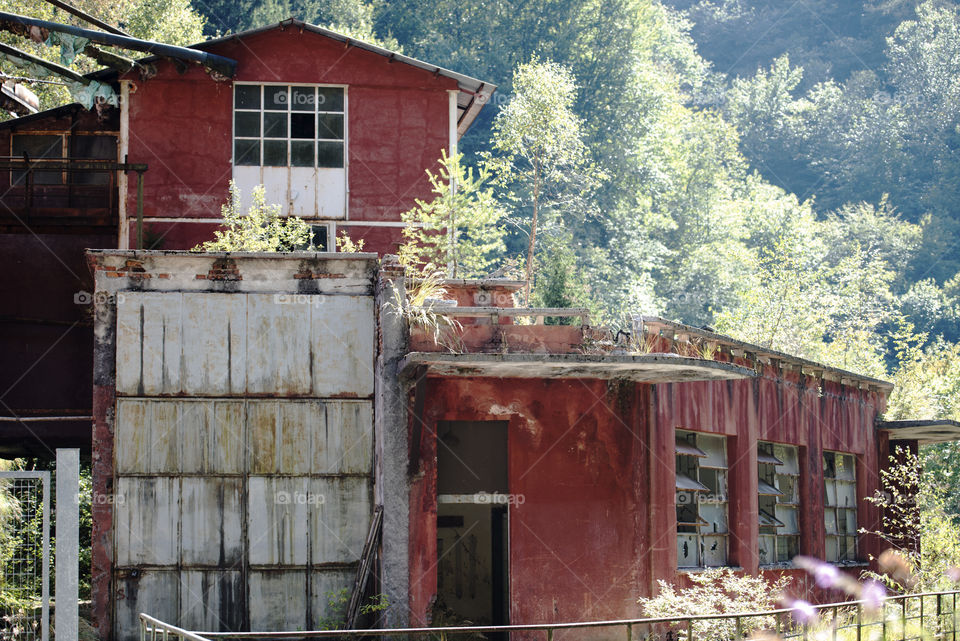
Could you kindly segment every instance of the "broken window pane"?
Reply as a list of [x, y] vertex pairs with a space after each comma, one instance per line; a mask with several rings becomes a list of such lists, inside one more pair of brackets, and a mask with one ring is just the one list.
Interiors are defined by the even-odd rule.
[[[314, 118], [313, 114], [291, 114], [291, 129], [290, 138], [315, 140], [316, 134], [314, 124]], [[322, 134], [320, 137], [323, 138]]]

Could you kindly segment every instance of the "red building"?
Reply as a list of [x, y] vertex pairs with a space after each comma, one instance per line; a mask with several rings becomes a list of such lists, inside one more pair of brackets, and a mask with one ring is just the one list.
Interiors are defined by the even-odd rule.
[[[14, 424], [0, 436], [0, 451], [45, 455], [52, 442], [88, 448], [92, 360], [91, 279], [82, 255], [85, 248], [137, 248], [139, 228], [144, 247], [187, 250], [214, 237], [231, 180], [237, 183], [247, 204], [254, 186], [264, 184], [267, 201], [310, 222], [316, 248], [335, 252], [334, 236], [345, 233], [373, 253], [394, 253], [401, 238], [400, 214], [431, 193], [425, 170], [434, 168], [443, 151], [453, 152], [496, 86], [292, 19], [272, 26], [228, 36], [141, 60], [129, 73], [105, 70], [86, 77], [113, 88], [120, 106], [89, 111], [76, 104], [0, 122], [0, 153], [8, 164], [30, 159], [32, 171], [0, 171], [0, 239], [7, 277], [2, 285], [0, 386], [6, 389], [4, 415], [56, 420]], [[185, 54], [219, 56], [235, 74], [226, 78], [224, 65], [183, 62]], [[85, 162], [97, 162], [102, 169], [78, 168]]]

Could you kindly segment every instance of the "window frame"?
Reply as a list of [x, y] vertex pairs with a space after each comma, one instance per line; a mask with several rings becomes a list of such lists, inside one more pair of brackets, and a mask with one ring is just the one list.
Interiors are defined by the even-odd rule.
[[[857, 458], [854, 453], [824, 450], [822, 457], [824, 512], [824, 561], [840, 565], [859, 563], [859, 557], [857, 493]], [[837, 472], [837, 458], [849, 462], [849, 472], [840, 477]], [[840, 488], [844, 488], [848, 498], [852, 496], [852, 505], [841, 505], [838, 499]], [[833, 476], [828, 476], [828, 461], [831, 457], [833, 461]], [[832, 538], [835, 542], [835, 559], [830, 552], [830, 542]], [[828, 527], [832, 515], [834, 527]], [[853, 524], [851, 532], [849, 527], [851, 516]], [[843, 530], [839, 528], [843, 516]]]
[[[686, 430], [675, 430], [675, 499], [677, 520], [676, 533], [678, 570], [686, 570], [713, 567], [729, 567], [730, 532], [729, 511], [729, 490], [728, 486], [729, 464], [728, 440], [727, 436]], [[682, 546], [693, 544], [695, 565], [683, 565], [681, 552]], [[722, 561], [718, 562], [715, 554], [710, 560], [707, 553], [716, 549], [722, 543]], [[714, 531], [704, 530], [712, 525]], [[708, 443], [715, 447], [707, 447]]]
[[[234, 81], [231, 86], [231, 167], [252, 167], [280, 169], [331, 169], [348, 171], [349, 143], [349, 96], [348, 85], [332, 83], [292, 83], [261, 81]], [[343, 95], [342, 111], [328, 111], [320, 110], [318, 105], [312, 112], [304, 111], [298, 113], [312, 113], [314, 118], [314, 135], [312, 139], [292, 137], [291, 114], [297, 113], [288, 99], [287, 110], [265, 110], [265, 87], [286, 87], [290, 96], [294, 87], [311, 87], [316, 91], [322, 88], [342, 89]], [[255, 164], [237, 164], [237, 152], [236, 148], [237, 136], [236, 115], [238, 113], [258, 113], [260, 117], [258, 136], [239, 136], [240, 140], [259, 140], [259, 162]], [[319, 138], [318, 116], [325, 113], [342, 115], [343, 121], [343, 133], [341, 139]], [[317, 146], [319, 142], [338, 142], [342, 144], [342, 161], [339, 167], [320, 167]], [[267, 113], [287, 113], [287, 131], [285, 137], [265, 137], [264, 120]], [[287, 161], [285, 165], [264, 165], [264, 145], [265, 141], [285, 141]], [[238, 109], [236, 86], [256, 86], [260, 88], [260, 105], [258, 109]], [[313, 166], [292, 165], [292, 143], [310, 140], [314, 143]]]
[[[758, 515], [758, 553], [761, 567], [790, 565], [793, 557], [800, 553], [800, 521], [803, 501], [800, 489], [800, 451], [798, 446], [767, 441], [757, 441]], [[764, 539], [767, 543], [773, 557], [765, 560]], [[789, 530], [791, 521], [795, 527]], [[792, 513], [792, 519], [786, 516]], [[782, 548], [786, 552], [781, 555]]]
[[[16, 137], [31, 136], [56, 136], [60, 138], [60, 159], [76, 159], [87, 160], [87, 158], [75, 157], [72, 153], [73, 140], [78, 137], [105, 137], [114, 138], [117, 146], [112, 161], [117, 162], [119, 158], [119, 132], [107, 130], [85, 130], [81, 131], [73, 130], [68, 131], [60, 130], [34, 130], [27, 129], [18, 131], [11, 131], [9, 138], [9, 157], [14, 159], [23, 157], [14, 153], [14, 141]], [[37, 183], [52, 186], [66, 186], [71, 183], [69, 170], [61, 170], [60, 182], [54, 183]], [[10, 187], [24, 184], [17, 175], [17, 170], [10, 170], [8, 178]], [[52, 170], [44, 170], [39, 169], [35, 171], [46, 171], [46, 173], [56, 173]]]

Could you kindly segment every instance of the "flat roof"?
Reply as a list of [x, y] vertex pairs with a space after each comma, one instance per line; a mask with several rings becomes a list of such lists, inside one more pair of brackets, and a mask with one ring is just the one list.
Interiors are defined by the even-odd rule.
[[935, 419], [931, 420], [903, 420], [883, 421], [878, 424], [878, 429], [888, 432], [890, 440], [898, 441], [903, 440], [916, 440], [922, 445], [960, 440], [960, 422], [948, 419]]
[[677, 334], [695, 335], [708, 341], [720, 344], [752, 354], [756, 357], [762, 357], [794, 364], [805, 370], [813, 372], [819, 371], [831, 375], [842, 383], [845, 379], [870, 386], [874, 386], [889, 392], [894, 388], [894, 383], [823, 364], [797, 356], [738, 340], [732, 337], [716, 333], [711, 329], [687, 325], [683, 323], [654, 316], [639, 316], [634, 319], [640, 322], [642, 327], [648, 327], [671, 331]]
[[728, 363], [693, 358], [670, 354], [648, 354], [638, 355], [616, 354], [540, 354], [518, 353], [497, 354], [471, 353], [464, 354], [421, 352], [411, 352], [402, 359], [399, 367], [401, 376], [412, 377], [418, 368], [427, 367], [427, 373], [451, 377], [624, 379], [648, 384], [683, 382], [747, 379], [756, 375], [753, 370]]

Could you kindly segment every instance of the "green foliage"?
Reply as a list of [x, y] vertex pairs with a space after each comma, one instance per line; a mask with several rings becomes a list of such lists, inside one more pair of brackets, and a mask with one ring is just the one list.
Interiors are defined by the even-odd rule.
[[242, 211], [241, 192], [235, 183], [231, 180], [229, 201], [222, 206], [223, 230], [214, 231], [215, 240], [205, 242], [192, 249], [196, 251], [267, 252], [294, 251], [308, 246], [311, 238], [310, 226], [301, 219], [293, 216], [287, 217], [281, 216], [281, 205], [265, 203], [265, 188], [261, 184], [253, 189], [251, 206], [245, 215]]
[[[326, 593], [328, 607], [324, 615], [319, 620], [317, 630], [339, 630], [345, 627], [350, 597], [350, 591], [346, 587], [342, 589]], [[360, 615], [366, 615], [375, 614], [385, 610], [390, 606], [385, 594], [381, 593], [370, 597], [366, 603], [362, 603], [360, 607]]]
[[526, 227], [525, 221], [529, 216], [526, 268], [527, 285], [524, 303], [529, 304], [534, 267], [538, 222], [547, 234], [572, 223], [571, 217], [579, 216], [581, 223], [587, 205], [583, 195], [594, 185], [594, 171], [588, 162], [587, 149], [583, 142], [580, 120], [573, 111], [577, 88], [574, 78], [568, 69], [552, 62], [541, 62], [534, 58], [529, 63], [518, 65], [514, 75], [514, 97], [500, 110], [493, 125], [493, 149], [499, 154], [495, 163], [499, 181], [510, 190], [508, 197], [514, 205], [514, 224]]
[[434, 197], [431, 201], [417, 200], [415, 207], [400, 216], [408, 224], [403, 230], [404, 242], [399, 251], [401, 263], [409, 267], [420, 269], [427, 265], [445, 265], [447, 275], [452, 278], [471, 278], [485, 276], [505, 249], [501, 224], [503, 211], [490, 185], [490, 174], [486, 165], [477, 171], [463, 164], [461, 155], [447, 156], [445, 152], [439, 161], [440, 169], [437, 174], [427, 171]]
[[[189, 0], [118, 0], [109, 4], [97, 0], [74, 0], [70, 4], [106, 22], [120, 27], [133, 36], [178, 45], [194, 44], [203, 40], [204, 18], [192, 6]], [[0, 72], [15, 76], [27, 76], [37, 79], [51, 81], [56, 84], [26, 82], [27, 86], [39, 96], [42, 108], [53, 108], [73, 101], [63, 79], [43, 69], [23, 69], [10, 60], [0, 58]], [[47, 3], [24, 0], [0, 0], [0, 11], [8, 12], [88, 28], [92, 26]], [[22, 37], [5, 32], [0, 35], [0, 42], [13, 46], [47, 60], [63, 64], [60, 47], [37, 43]], [[80, 55], [66, 65], [81, 74], [99, 69], [100, 65], [87, 55]], [[131, 58], [146, 57], [144, 53], [100, 47]]]
[[883, 531], [869, 532], [881, 539], [902, 557], [909, 566], [905, 572], [893, 572], [874, 576], [899, 592], [926, 592], [954, 589], [954, 583], [949, 577], [950, 572], [960, 564], [960, 527], [947, 511], [948, 492], [933, 475], [924, 472], [922, 458], [899, 446], [890, 458], [890, 466], [881, 472], [881, 491], [866, 500], [881, 508]]
[[[658, 581], [658, 596], [638, 599], [645, 617], [652, 618], [767, 611], [777, 608], [777, 600], [791, 582], [791, 578], [783, 577], [773, 582], [761, 576], [742, 575], [729, 568], [711, 568], [700, 572], [688, 574], [688, 578], [693, 585], [686, 588], [678, 588], [664, 581]], [[692, 622], [692, 639], [687, 638], [685, 628], [676, 631], [676, 638], [685, 640], [722, 641], [735, 638], [737, 632], [735, 619], [706, 619]], [[748, 636], [753, 631], [775, 629], [776, 623], [774, 617], [752, 617], [742, 619], [742, 632]]]

